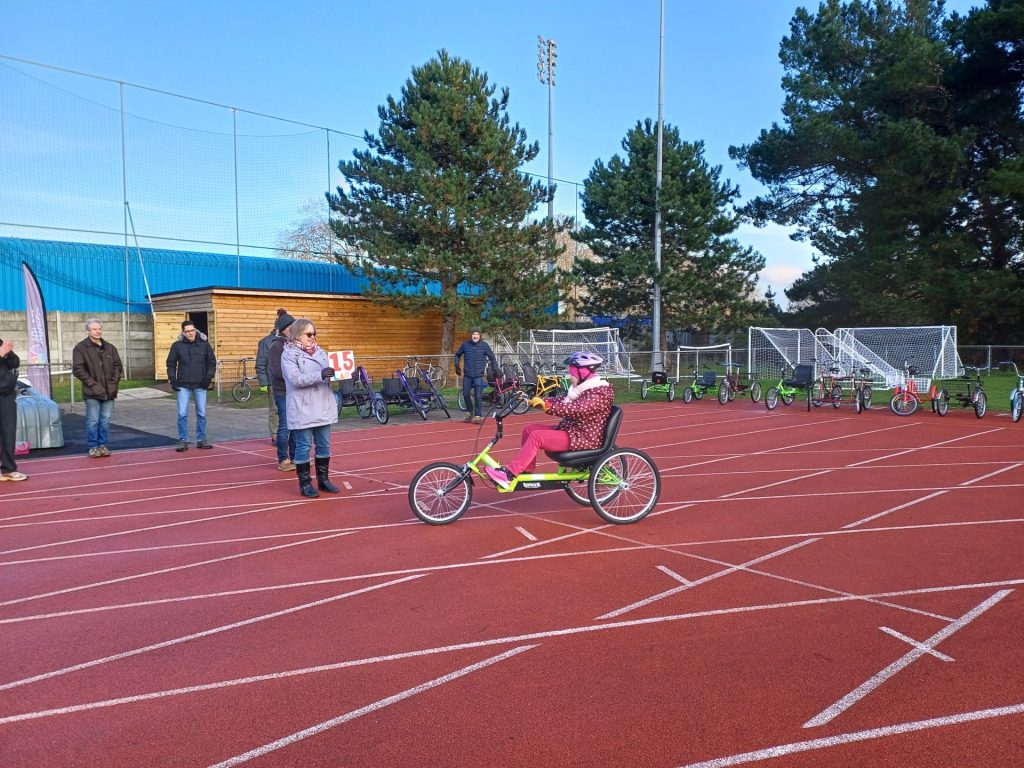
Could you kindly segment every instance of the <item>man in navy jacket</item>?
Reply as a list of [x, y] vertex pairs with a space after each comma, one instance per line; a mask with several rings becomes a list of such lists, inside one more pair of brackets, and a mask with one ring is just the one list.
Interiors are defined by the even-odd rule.
[[[471, 329], [470, 338], [464, 341], [457, 350], [454, 357], [455, 371], [458, 376], [464, 373], [463, 384], [463, 396], [468, 408], [471, 408], [471, 413], [466, 417], [465, 422], [481, 423], [482, 417], [482, 395], [486, 382], [486, 370], [488, 361], [493, 371], [497, 372], [499, 367], [495, 356], [488, 343], [482, 340], [480, 328], [476, 327]], [[460, 360], [464, 361], [460, 368]]]

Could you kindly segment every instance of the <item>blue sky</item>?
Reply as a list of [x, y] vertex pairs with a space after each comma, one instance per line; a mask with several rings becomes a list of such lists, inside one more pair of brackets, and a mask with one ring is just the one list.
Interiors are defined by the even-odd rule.
[[[393, 0], [385, 4], [336, 0], [279, 2], [222, 0], [103, 0], [93, 3], [46, 0], [0, 0], [0, 54], [98, 75], [358, 135], [378, 127], [377, 108], [389, 94], [397, 96], [412, 70], [444, 48], [487, 73], [492, 83], [510, 89], [510, 116], [541, 144], [541, 154], [527, 170], [547, 176], [548, 89], [537, 80], [537, 34], [556, 40], [558, 51], [554, 105], [554, 177], [582, 183], [597, 159], [606, 160], [620, 150], [622, 138], [638, 119], [657, 117], [659, 0], [569, 2], [526, 0], [515, 2]], [[793, 0], [732, 0], [720, 3], [692, 0], [666, 0], [664, 115], [689, 140], [704, 140], [708, 162], [723, 165], [723, 176], [738, 184], [745, 200], [761, 191], [757, 184], [728, 158], [728, 146], [750, 142], [780, 116], [782, 97], [777, 49], [797, 6], [818, 6]], [[811, 264], [809, 250], [775, 226], [760, 231], [744, 225], [738, 239], [757, 248], [768, 260], [761, 284], [772, 284], [778, 293]], [[166, 113], [166, 100], [151, 119], [202, 128], [197, 115]], [[570, 185], [563, 184], [558, 201], [560, 212], [574, 214]], [[982, 0], [948, 0], [946, 9], [964, 12]], [[16, 66], [55, 83], [56, 75]]]

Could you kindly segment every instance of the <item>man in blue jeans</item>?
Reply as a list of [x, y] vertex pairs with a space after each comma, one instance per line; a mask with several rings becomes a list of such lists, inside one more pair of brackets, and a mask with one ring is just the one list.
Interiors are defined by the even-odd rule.
[[[487, 342], [482, 340], [480, 327], [471, 328], [470, 338], [461, 344], [454, 356], [454, 370], [457, 375], [463, 375], [463, 396], [467, 407], [470, 411], [464, 422], [479, 424], [482, 420], [482, 396], [486, 381], [486, 370], [488, 361], [493, 371], [498, 372], [498, 364], [495, 356]], [[460, 368], [460, 359], [464, 362]]]
[[170, 384], [177, 394], [177, 420], [179, 440], [176, 450], [182, 452], [188, 449], [188, 406], [190, 398], [195, 401], [196, 423], [196, 448], [207, 449], [214, 447], [206, 439], [206, 407], [207, 391], [212, 387], [216, 369], [215, 353], [204, 335], [200, 334], [190, 320], [181, 323], [182, 332], [178, 339], [171, 347], [167, 360], [167, 371]]
[[287, 389], [281, 365], [282, 354], [287, 340], [287, 332], [294, 322], [292, 315], [285, 313], [278, 317], [275, 326], [276, 336], [268, 350], [267, 376], [279, 417], [275, 443], [277, 450], [278, 469], [282, 471], [295, 471], [295, 435], [288, 429], [286, 395]]
[[123, 366], [116, 347], [102, 338], [103, 328], [101, 321], [91, 317], [85, 325], [88, 336], [73, 348], [73, 375], [82, 382], [82, 393], [85, 406], [85, 420], [88, 455], [93, 458], [110, 456], [109, 443], [109, 427], [120, 380], [123, 375]]

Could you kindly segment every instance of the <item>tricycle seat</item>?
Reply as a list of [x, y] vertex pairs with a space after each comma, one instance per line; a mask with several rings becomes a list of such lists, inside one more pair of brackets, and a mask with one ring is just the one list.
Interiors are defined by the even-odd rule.
[[615, 441], [622, 421], [622, 409], [618, 406], [612, 405], [608, 420], [605, 427], [602, 447], [595, 449], [561, 452], [557, 453], [547, 452], [548, 456], [559, 465], [564, 467], [577, 468], [592, 464], [604, 455], [615, 448]]
[[799, 388], [804, 389], [810, 386], [814, 378], [814, 366], [809, 364], [799, 364], [795, 366], [793, 378], [783, 380], [783, 385], [788, 388]]

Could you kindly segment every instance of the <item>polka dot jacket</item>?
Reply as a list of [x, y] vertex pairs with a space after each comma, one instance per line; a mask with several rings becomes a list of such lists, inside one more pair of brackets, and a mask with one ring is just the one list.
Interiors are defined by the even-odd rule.
[[614, 387], [610, 384], [587, 390], [570, 402], [565, 398], [554, 398], [546, 400], [548, 413], [562, 418], [555, 428], [569, 432], [571, 451], [595, 449], [602, 446], [604, 428], [609, 416], [614, 397]]

